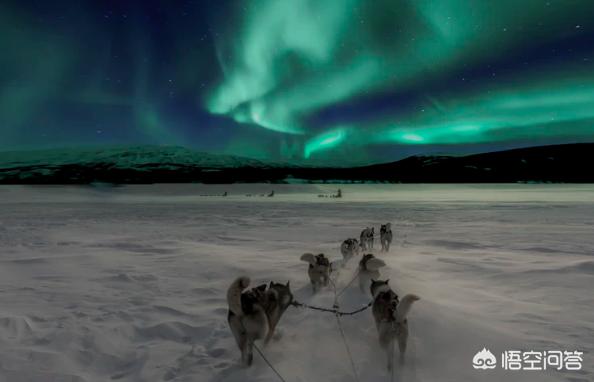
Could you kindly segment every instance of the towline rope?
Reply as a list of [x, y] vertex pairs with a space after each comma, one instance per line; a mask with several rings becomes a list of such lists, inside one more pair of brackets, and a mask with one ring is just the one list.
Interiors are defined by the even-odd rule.
[[265, 362], [269, 367], [277, 376], [282, 382], [286, 382], [286, 381], [283, 377], [274, 367], [265, 356], [263, 353], [255, 343], [253, 345], [256, 350]]
[[[337, 313], [335, 313], [335, 317], [337, 322], [337, 326], [347, 353], [353, 373], [355, 381], [359, 382], [359, 379], [356, 367], [348, 344], [342, 326], [340, 319], [340, 315]], [[339, 307], [338, 302], [339, 294], [337, 294], [336, 285], [335, 280], [330, 279], [331, 285], [332, 283], [333, 291], [335, 296], [333, 308], [334, 307], [337, 311]], [[341, 292], [345, 290], [356, 277], [358, 274], [358, 270], [355, 275], [355, 276]]]
[[331, 313], [335, 314], [339, 316], [347, 316], [354, 315], [363, 311], [367, 309], [373, 305], [373, 300], [366, 305], [356, 310], [348, 312], [340, 311], [336, 308], [326, 308], [313, 306], [295, 301], [290, 304], [295, 307], [302, 307], [314, 310]]

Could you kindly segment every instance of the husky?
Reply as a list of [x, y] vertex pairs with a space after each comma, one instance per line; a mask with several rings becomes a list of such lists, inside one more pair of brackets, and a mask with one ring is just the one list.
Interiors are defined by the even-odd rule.
[[268, 335], [270, 326], [268, 316], [265, 309], [265, 292], [262, 287], [254, 288], [245, 292], [244, 291], [250, 284], [250, 279], [247, 277], [239, 277], [230, 286], [227, 292], [227, 300], [229, 308], [227, 320], [241, 353], [242, 363], [247, 366], [251, 366], [253, 359], [253, 351], [254, 341], [265, 339]]
[[359, 263], [358, 272], [359, 283], [360, 289], [362, 293], [366, 293], [372, 280], [379, 279], [380, 275], [379, 269], [386, 265], [384, 261], [376, 257], [372, 254], [365, 254], [362, 258]]
[[293, 301], [293, 296], [290, 290], [289, 282], [285, 285], [278, 283], [271, 282], [268, 287], [264, 284], [246, 291], [251, 281], [248, 277], [240, 277], [231, 284], [227, 292], [227, 299], [229, 307], [228, 316], [228, 323], [241, 352], [242, 363], [247, 366], [251, 366], [253, 359], [253, 348], [255, 340], [263, 340], [266, 345], [272, 338], [280, 318]]
[[275, 332], [276, 327], [282, 316], [287, 309], [293, 302], [293, 295], [290, 288], [290, 283], [288, 280], [286, 284], [271, 282], [269, 285], [265, 295], [266, 296], [264, 305], [268, 320], [269, 326], [268, 334], [265, 339], [265, 344], [268, 344]]
[[364, 250], [373, 250], [374, 238], [374, 227], [368, 228], [370, 227], [367, 227], [361, 232], [360, 237], [361, 249]]
[[359, 250], [360, 248], [358, 240], [354, 238], [351, 238], [344, 240], [340, 248], [341, 253], [345, 262], [349, 260], [353, 257], [359, 255]]
[[407, 316], [413, 303], [420, 298], [413, 294], [406, 295], [399, 301], [398, 295], [392, 290], [388, 284], [389, 280], [372, 280], [370, 290], [373, 297], [372, 311], [379, 337], [381, 347], [386, 351], [387, 357], [387, 367], [389, 372], [393, 369], [394, 347], [394, 341], [397, 341], [400, 354], [400, 363], [403, 363], [407, 345], [408, 333], [409, 335]]
[[381, 225], [380, 232], [380, 236], [381, 250], [385, 252], [388, 252], [393, 238], [393, 236], [391, 228], [391, 223], [388, 223], [384, 225]]
[[314, 294], [323, 287], [328, 286], [330, 278], [330, 274], [331, 266], [330, 262], [327, 257], [323, 254], [314, 255], [310, 253], [306, 253], [301, 256], [301, 260], [309, 263], [308, 269], [308, 273], [312, 286]]

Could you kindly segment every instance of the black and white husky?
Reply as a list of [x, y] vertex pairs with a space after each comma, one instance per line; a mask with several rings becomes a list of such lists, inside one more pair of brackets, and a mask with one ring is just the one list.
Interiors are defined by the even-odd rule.
[[380, 232], [380, 239], [381, 247], [382, 251], [388, 252], [393, 238], [392, 230], [391, 229], [391, 223], [388, 223], [384, 225], [381, 225]]
[[367, 227], [361, 232], [360, 237], [360, 241], [361, 249], [364, 250], [373, 250], [374, 240], [374, 227]]
[[362, 258], [359, 263], [358, 272], [359, 284], [361, 292], [366, 293], [369, 289], [372, 280], [379, 279], [380, 275], [379, 269], [386, 265], [384, 261], [376, 257], [372, 254], [365, 254]]
[[398, 295], [389, 287], [388, 280], [385, 281], [373, 280], [370, 287], [371, 292], [373, 299], [372, 311], [378, 332], [380, 345], [386, 352], [388, 361], [387, 366], [389, 371], [393, 369], [394, 347], [394, 341], [398, 342], [400, 354], [400, 362], [404, 362], [404, 357], [406, 350], [409, 331], [407, 317], [412, 305], [415, 301], [420, 300], [418, 296], [411, 294], [406, 295], [399, 301]]
[[264, 284], [244, 292], [250, 284], [250, 279], [246, 277], [240, 277], [231, 284], [227, 292], [227, 300], [229, 308], [228, 315], [228, 323], [242, 355], [241, 358], [243, 363], [248, 366], [252, 364], [253, 358], [253, 348], [255, 340], [264, 340], [266, 344], [271, 338], [283, 313], [293, 301], [293, 296], [290, 290], [289, 282], [285, 285], [271, 282], [268, 288]]
[[231, 330], [234, 336], [241, 353], [242, 363], [248, 366], [252, 364], [253, 358], [253, 351], [254, 341], [264, 339], [268, 336], [269, 326], [268, 316], [265, 309], [265, 300], [264, 291], [260, 288], [254, 288], [248, 291], [242, 292], [250, 285], [250, 279], [247, 277], [240, 277], [231, 284], [227, 292], [227, 301], [229, 306], [228, 321]]
[[301, 256], [301, 260], [309, 263], [308, 269], [308, 273], [313, 290], [314, 294], [323, 287], [328, 286], [330, 278], [331, 263], [327, 257], [323, 254], [314, 255], [310, 253], [306, 253]]
[[360, 247], [359, 242], [357, 239], [353, 238], [349, 238], [349, 239], [344, 240], [342, 244], [341, 245], [340, 250], [343, 257], [345, 263], [353, 257], [359, 255], [359, 251]]
[[293, 295], [291, 291], [289, 280], [286, 284], [270, 282], [266, 291], [265, 310], [268, 318], [269, 328], [268, 334], [264, 342], [268, 344], [275, 332], [277, 324], [284, 313], [293, 301]]

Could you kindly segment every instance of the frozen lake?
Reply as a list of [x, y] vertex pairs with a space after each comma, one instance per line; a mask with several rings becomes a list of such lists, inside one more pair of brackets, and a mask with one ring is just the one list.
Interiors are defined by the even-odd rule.
[[[269, 281], [290, 282], [298, 301], [330, 307], [334, 299], [331, 289], [312, 296], [305, 264], [298, 259], [303, 252], [324, 253], [333, 260], [340, 258], [339, 244], [348, 237], [358, 237], [363, 227], [391, 222], [395, 238], [390, 254], [375, 253], [389, 264], [382, 272], [399, 295], [414, 293], [421, 297], [409, 315], [411, 335], [407, 362], [396, 372], [397, 381], [549, 381], [587, 382], [594, 378], [594, 185], [246, 185], [165, 185], [116, 187], [0, 186], [0, 381], [277, 381], [276, 376], [256, 354], [252, 369], [239, 367], [239, 352], [227, 326], [226, 288], [238, 275], [249, 275], [255, 285]], [[280, 336], [263, 351], [287, 381], [353, 381], [354, 376], [333, 315], [290, 307], [279, 323]], [[582, 371], [523, 371], [473, 370], [472, 357], [485, 346], [498, 357], [506, 350], [536, 351], [577, 350], [584, 352]], [[389, 381], [370, 310], [356, 316], [341, 318], [360, 381]], [[370, 301], [355, 282], [340, 299], [341, 308], [349, 311]], [[357, 261], [352, 261], [338, 276], [338, 287], [346, 285], [354, 274]], [[316, 196], [334, 193], [340, 187], [345, 194], [339, 199]], [[274, 197], [262, 196], [274, 190]]]

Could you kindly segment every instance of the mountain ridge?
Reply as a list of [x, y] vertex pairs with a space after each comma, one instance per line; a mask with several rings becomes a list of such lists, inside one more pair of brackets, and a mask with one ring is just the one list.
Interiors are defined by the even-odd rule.
[[0, 152], [0, 184], [88, 184], [97, 182], [123, 184], [200, 182], [205, 183], [265, 182], [272, 183], [292, 182], [296, 179], [306, 182], [387, 182], [420, 183], [489, 183], [512, 182], [568, 182], [589, 183], [594, 182], [594, 172], [586, 165], [594, 159], [594, 143], [569, 144], [531, 147], [462, 156], [412, 156], [393, 162], [354, 167], [317, 167], [265, 161], [229, 155], [204, 153], [177, 146], [136, 146], [104, 149], [57, 150]]
[[12, 167], [39, 165], [49, 166], [53, 165], [89, 163], [112, 163], [120, 168], [126, 165], [140, 165], [144, 163], [170, 163], [196, 165], [207, 167], [230, 167], [234, 165], [248, 165], [254, 167], [281, 166], [291, 166], [285, 163], [269, 162], [245, 157], [196, 151], [180, 146], [138, 145], [140, 146], [122, 146], [73, 149], [48, 149], [42, 150], [8, 151], [0, 152], [0, 170]]

